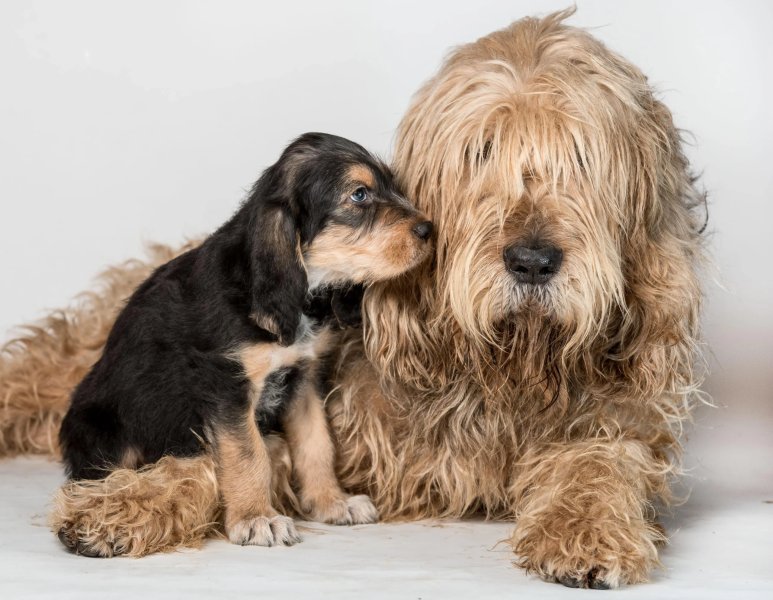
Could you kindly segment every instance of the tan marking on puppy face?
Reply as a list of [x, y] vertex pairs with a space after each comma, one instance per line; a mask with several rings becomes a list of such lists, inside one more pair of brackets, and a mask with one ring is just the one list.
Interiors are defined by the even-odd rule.
[[311, 281], [318, 279], [327, 283], [338, 281], [347, 281], [368, 283], [393, 278], [411, 269], [428, 257], [431, 251], [431, 245], [417, 238], [411, 230], [416, 224], [413, 220], [402, 220], [386, 224], [387, 219], [382, 218], [378, 224], [364, 234], [343, 225], [331, 225], [318, 235], [306, 251], [305, 260]]
[[375, 187], [375, 179], [373, 173], [368, 167], [362, 164], [355, 164], [350, 167], [347, 174], [352, 183], [365, 185], [367, 188], [372, 189]]

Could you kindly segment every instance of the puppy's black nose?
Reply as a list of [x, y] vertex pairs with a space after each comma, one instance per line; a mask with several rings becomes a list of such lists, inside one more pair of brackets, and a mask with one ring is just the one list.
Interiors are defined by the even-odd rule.
[[431, 221], [423, 221], [415, 225], [412, 230], [417, 237], [422, 240], [426, 240], [431, 236], [433, 229], [433, 225]]
[[559, 271], [563, 256], [562, 250], [552, 246], [535, 247], [520, 245], [514, 245], [504, 249], [504, 259], [507, 269], [513, 273], [517, 281], [521, 283], [543, 284], [548, 281]]

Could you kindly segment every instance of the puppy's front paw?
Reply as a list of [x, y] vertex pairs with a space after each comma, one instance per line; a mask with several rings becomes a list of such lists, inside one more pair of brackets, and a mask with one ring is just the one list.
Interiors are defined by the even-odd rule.
[[348, 511], [351, 516], [353, 524], [360, 524], [373, 523], [377, 522], [379, 517], [378, 512], [371, 500], [367, 495], [357, 495], [347, 498], [347, 507]]
[[227, 528], [229, 540], [234, 544], [268, 546], [283, 545], [290, 546], [300, 542], [301, 538], [296, 529], [292, 519], [282, 515], [277, 515], [272, 517], [261, 516], [245, 519], [237, 522]]
[[364, 495], [348, 496], [336, 497], [329, 500], [312, 502], [308, 513], [310, 520], [340, 525], [347, 525], [373, 523], [378, 520], [378, 512], [368, 496]]

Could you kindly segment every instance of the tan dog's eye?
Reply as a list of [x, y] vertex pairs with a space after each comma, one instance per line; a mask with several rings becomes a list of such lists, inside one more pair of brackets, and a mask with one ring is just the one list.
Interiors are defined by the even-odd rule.
[[368, 192], [367, 188], [363, 187], [358, 187], [355, 191], [350, 197], [351, 201], [356, 204], [362, 204], [368, 200]]

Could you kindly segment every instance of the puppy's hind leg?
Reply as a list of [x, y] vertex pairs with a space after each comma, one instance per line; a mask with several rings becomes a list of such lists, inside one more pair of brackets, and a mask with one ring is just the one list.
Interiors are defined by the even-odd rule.
[[307, 382], [302, 388], [287, 414], [284, 425], [291, 454], [294, 474], [300, 486], [301, 510], [312, 520], [342, 525], [372, 523], [378, 521], [378, 512], [367, 495], [348, 496], [341, 488], [334, 471], [334, 448], [328, 427], [322, 402], [312, 383]]

